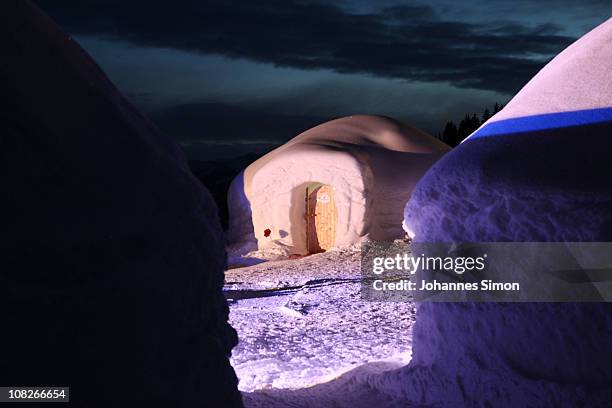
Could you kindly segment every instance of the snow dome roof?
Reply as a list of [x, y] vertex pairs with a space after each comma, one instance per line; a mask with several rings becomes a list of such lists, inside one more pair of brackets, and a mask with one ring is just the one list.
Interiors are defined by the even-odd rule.
[[445, 152], [449, 150], [448, 146], [419, 129], [388, 117], [373, 115], [354, 115], [329, 121], [314, 127], [302, 133], [271, 153], [277, 153], [286, 147], [302, 144], [333, 147], [343, 143], [348, 151], [348, 145], [376, 148], [383, 148], [391, 151], [421, 153]]
[[[405, 222], [415, 233], [415, 242], [565, 242], [610, 242], [612, 238], [612, 185], [609, 179], [612, 118], [610, 114], [612, 103], [612, 23], [610, 19], [567, 48], [538, 73], [512, 100], [508, 105], [460, 145], [435, 164], [419, 183], [406, 207]], [[406, 394], [416, 403], [431, 405], [485, 405], [494, 399], [496, 406], [609, 406], [612, 359], [609, 346], [612, 342], [612, 304], [600, 302], [572, 303], [506, 303], [484, 302], [443, 303], [423, 302], [414, 329], [414, 355], [411, 365], [400, 372]]]
[[521, 90], [506, 106], [503, 110], [495, 115], [466, 140], [486, 136], [590, 124], [612, 120], [612, 54], [612, 20], [611, 18], [579, 39], [559, 54], [525, 85]]

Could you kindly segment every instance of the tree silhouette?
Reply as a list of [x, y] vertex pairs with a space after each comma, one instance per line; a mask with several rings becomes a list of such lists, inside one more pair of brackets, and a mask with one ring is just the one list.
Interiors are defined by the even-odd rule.
[[485, 109], [482, 116], [482, 123], [486, 122], [492, 115], [491, 114], [488, 108], [485, 108]]
[[452, 146], [456, 145], [458, 143], [457, 134], [457, 127], [452, 121], [448, 121], [450, 122], [447, 122], [442, 133], [441, 140], [445, 143]]
[[480, 127], [485, 122], [502, 109], [504, 105], [496, 102], [493, 109], [493, 114], [487, 106], [483, 112], [482, 117], [479, 117], [476, 113], [466, 114], [462, 120], [460, 121], [458, 127], [453, 121], [448, 121], [445, 126], [440, 138], [442, 141], [452, 147], [459, 145], [462, 141]]
[[496, 102], [494, 106], [494, 110], [493, 112], [494, 114], [497, 113], [503, 109], [504, 105], [502, 104], [500, 104]]

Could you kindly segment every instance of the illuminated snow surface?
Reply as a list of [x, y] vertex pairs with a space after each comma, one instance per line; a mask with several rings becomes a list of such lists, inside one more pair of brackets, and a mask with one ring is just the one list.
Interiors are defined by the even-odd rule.
[[[411, 355], [412, 331], [416, 311], [413, 303], [373, 302], [362, 300], [360, 293], [360, 255], [358, 245], [298, 259], [265, 262], [254, 266], [226, 271], [225, 292], [230, 304], [230, 323], [238, 331], [239, 343], [233, 350], [231, 361], [240, 381], [239, 385], [247, 406], [274, 406], [274, 401], [280, 402], [291, 397], [281, 390], [304, 388], [328, 382], [357, 367], [362, 366], [342, 378], [352, 377], [355, 372], [366, 375], [400, 367], [408, 363]], [[310, 406], [303, 398], [304, 405], [299, 404], [294, 406]]]

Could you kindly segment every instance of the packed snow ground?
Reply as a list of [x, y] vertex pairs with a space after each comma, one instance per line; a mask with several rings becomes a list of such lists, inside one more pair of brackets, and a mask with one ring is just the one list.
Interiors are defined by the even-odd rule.
[[299, 389], [330, 381], [355, 368], [366, 365], [358, 371], [377, 372], [402, 366], [408, 363], [411, 355], [412, 331], [416, 311], [414, 303], [372, 302], [362, 300], [360, 294], [360, 260], [359, 245], [297, 259], [273, 261], [227, 271], [225, 291], [230, 307], [230, 323], [238, 331], [239, 343], [233, 350], [231, 361], [240, 381], [239, 389], [244, 392], [246, 406], [274, 406], [273, 400], [285, 400], [288, 395], [278, 390]]

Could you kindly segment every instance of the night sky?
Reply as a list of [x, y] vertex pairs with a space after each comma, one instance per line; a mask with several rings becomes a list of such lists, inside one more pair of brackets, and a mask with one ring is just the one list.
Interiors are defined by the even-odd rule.
[[548, 60], [580, 36], [612, 15], [612, 1], [442, 1], [433, 2], [351, 0], [332, 2], [285, 0], [247, 1], [153, 0], [45, 0], [34, 1], [81, 44], [130, 100], [171, 136], [178, 140], [192, 159], [222, 158], [268, 149], [323, 121], [356, 113], [382, 114], [404, 120], [436, 135], [446, 122], [510, 99]]

